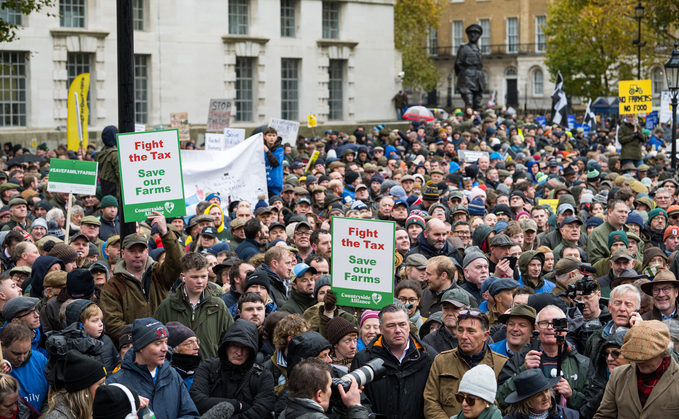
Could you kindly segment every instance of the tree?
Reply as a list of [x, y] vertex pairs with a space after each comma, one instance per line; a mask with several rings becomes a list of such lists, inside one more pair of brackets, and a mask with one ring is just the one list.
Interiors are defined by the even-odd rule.
[[395, 46], [402, 52], [402, 68], [405, 74], [402, 84], [415, 88], [421, 88], [426, 91], [432, 90], [436, 87], [440, 76], [425, 47], [429, 28], [437, 29], [442, 8], [440, 0], [397, 0], [394, 10], [394, 32]]
[[[634, 17], [634, 2], [623, 0], [555, 0], [548, 5], [548, 17], [544, 30], [548, 38], [545, 62], [554, 80], [559, 69], [564, 79], [564, 90], [568, 96], [595, 98], [599, 96], [617, 96], [617, 85], [619, 80], [637, 80], [636, 68], [637, 64], [637, 48], [632, 41], [636, 39], [638, 22]], [[644, 69], [657, 60], [653, 53], [654, 46], [663, 40], [656, 38], [656, 34], [650, 31], [647, 24], [648, 20], [644, 19], [642, 23], [642, 42], [646, 42], [646, 46], [642, 49], [642, 78]]]
[[[34, 12], [39, 12], [44, 8], [54, 7], [58, 4], [57, 0], [5, 0], [0, 3], [0, 10], [4, 11], [6, 10], [19, 12], [24, 15], [28, 15]], [[0, 18], [0, 42], [11, 42], [18, 39], [17, 33], [19, 27], [15, 24]], [[55, 14], [47, 13], [48, 16], [56, 16]]]

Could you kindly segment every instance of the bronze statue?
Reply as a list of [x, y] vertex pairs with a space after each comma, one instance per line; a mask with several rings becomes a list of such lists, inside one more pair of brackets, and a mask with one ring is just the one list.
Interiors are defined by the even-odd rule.
[[476, 24], [472, 24], [465, 29], [469, 42], [460, 46], [457, 55], [454, 68], [457, 78], [457, 82], [456, 86], [462, 97], [466, 106], [475, 110], [479, 109], [481, 105], [482, 94], [485, 89], [485, 83], [482, 71], [483, 65], [482, 53], [478, 45], [478, 41], [482, 34], [482, 29], [480, 25]]

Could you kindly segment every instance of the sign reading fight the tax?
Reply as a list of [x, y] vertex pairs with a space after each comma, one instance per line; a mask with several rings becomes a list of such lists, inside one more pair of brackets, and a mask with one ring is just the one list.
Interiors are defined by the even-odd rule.
[[166, 217], [177, 217], [186, 216], [179, 142], [179, 134], [177, 129], [121, 134], [117, 135], [124, 215], [126, 222], [142, 221], [153, 215], [152, 211], [157, 211]]
[[634, 80], [630, 81], [619, 81], [619, 114], [628, 114], [644, 112], [652, 112], [652, 84], [651, 80]]
[[380, 309], [393, 302], [395, 234], [395, 223], [390, 221], [367, 220], [339, 217], [333, 217], [331, 221], [332, 225], [332, 288], [338, 300], [337, 305], [374, 309]]

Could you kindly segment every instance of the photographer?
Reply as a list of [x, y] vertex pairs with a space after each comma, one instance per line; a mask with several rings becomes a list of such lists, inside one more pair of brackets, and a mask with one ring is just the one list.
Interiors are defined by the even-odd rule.
[[[595, 374], [591, 367], [591, 361], [584, 356], [579, 354], [567, 344], [561, 345], [561, 359], [558, 358], [559, 351], [558, 334], [565, 335], [568, 327], [566, 317], [562, 310], [555, 306], [550, 305], [542, 309], [538, 314], [536, 320], [536, 328], [539, 332], [540, 351], [534, 350], [528, 345], [520, 352], [507, 361], [499, 375], [498, 379], [499, 387], [497, 395], [497, 400], [503, 409], [507, 407], [505, 400], [508, 395], [516, 390], [513, 380], [515, 376], [524, 370], [540, 368], [548, 379], [559, 375], [556, 370], [560, 364], [563, 377], [553, 388], [557, 395], [557, 403], [563, 397], [567, 402], [567, 407], [577, 409], [586, 402], [585, 394], [589, 386], [590, 374]], [[563, 325], [559, 324], [559, 320], [563, 320]]]
[[[315, 419], [328, 418], [325, 413], [329, 409], [332, 392], [331, 366], [318, 358], [308, 358], [297, 365], [291, 373], [289, 382], [290, 398], [287, 407], [281, 417], [287, 419], [293, 419], [301, 417], [308, 419]], [[341, 385], [337, 387], [344, 404], [348, 409], [345, 418], [350, 419], [367, 419], [369, 414], [368, 410], [360, 404], [361, 393], [355, 379], [351, 377], [352, 385], [347, 393]]]
[[[599, 331], [612, 320], [609, 312], [608, 307], [600, 302], [601, 294], [599, 283], [595, 281], [590, 277], [578, 279], [574, 286], [569, 286], [569, 298], [578, 308], [582, 314], [584, 319], [583, 325], [575, 331], [577, 338], [577, 342], [581, 344], [583, 349], [590, 336]], [[571, 298], [573, 297], [571, 290], [575, 292], [575, 299]]]
[[511, 278], [517, 281], [520, 279], [520, 276], [516, 260], [507, 259], [503, 259], [509, 255], [509, 249], [516, 244], [505, 234], [500, 234], [493, 237], [490, 245], [489, 272], [499, 278]]

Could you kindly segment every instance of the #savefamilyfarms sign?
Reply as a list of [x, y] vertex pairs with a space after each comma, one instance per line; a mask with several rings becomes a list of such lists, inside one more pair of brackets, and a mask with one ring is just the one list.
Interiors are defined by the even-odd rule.
[[157, 211], [166, 217], [177, 217], [186, 216], [178, 129], [121, 134], [117, 136], [124, 214], [125, 222], [142, 221], [153, 215], [151, 211]]
[[380, 309], [393, 302], [395, 227], [394, 221], [367, 220], [339, 217], [332, 217], [332, 289], [338, 300], [338, 305], [376, 309]]

